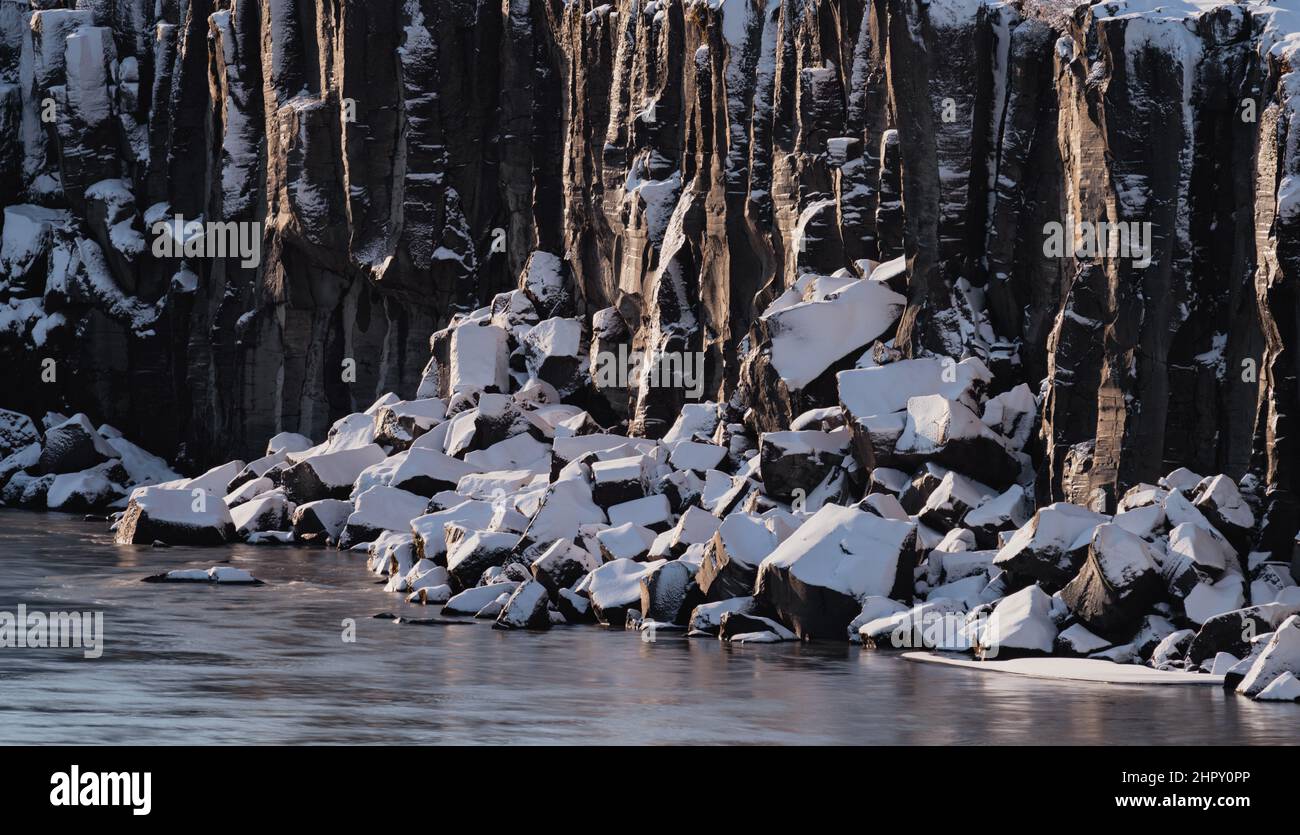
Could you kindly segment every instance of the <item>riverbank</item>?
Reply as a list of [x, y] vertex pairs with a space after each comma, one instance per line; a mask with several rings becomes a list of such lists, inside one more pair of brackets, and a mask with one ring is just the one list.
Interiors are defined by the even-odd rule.
[[[1059, 744], [1300, 743], [1300, 706], [1256, 703], [1211, 687], [1157, 688], [1044, 682], [908, 663], [898, 655], [827, 642], [755, 646], [661, 635], [652, 645], [633, 632], [565, 626], [544, 632], [501, 632], [482, 622], [461, 628], [422, 628], [368, 619], [385, 608], [428, 614], [428, 607], [407, 606], [370, 581], [361, 556], [322, 548], [261, 548], [239, 544], [220, 549], [113, 547], [103, 527], [70, 515], [0, 510], [0, 548], [6, 556], [0, 579], [0, 610], [24, 601], [33, 606], [105, 609], [104, 657], [92, 662], [73, 649], [0, 653], [0, 743], [552, 743], [1029, 744], [1049, 739]], [[138, 582], [150, 573], [223, 561], [249, 569], [269, 584], [258, 588], [162, 587]], [[340, 621], [356, 618], [357, 642], [342, 643]]]

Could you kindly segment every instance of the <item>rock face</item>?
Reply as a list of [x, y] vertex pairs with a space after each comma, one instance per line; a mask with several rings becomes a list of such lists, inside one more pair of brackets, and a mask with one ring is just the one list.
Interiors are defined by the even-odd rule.
[[[717, 440], [787, 431], [802, 412], [839, 403], [836, 376], [910, 359], [978, 360], [993, 393], [1041, 392], [1040, 416], [1005, 408], [977, 413], [967, 392], [944, 390], [850, 418], [858, 466], [914, 470], [918, 456], [956, 468], [1001, 492], [1032, 471], [1039, 504], [1061, 499], [1109, 512], [1128, 488], [1180, 465], [1248, 482], [1257, 520], [1249, 547], [1289, 560], [1300, 510], [1300, 375], [1294, 177], [1300, 151], [1287, 134], [1299, 26], [1289, 10], [1255, 4], [1078, 5], [1045, 0], [724, 0], [503, 0], [215, 0], [97, 3], [7, 3], [0, 19], [0, 359], [10, 373], [0, 405], [34, 416], [52, 409], [106, 419], [188, 470], [260, 452], [261, 440], [283, 431], [321, 438], [332, 422], [391, 390], [412, 402], [470, 391], [504, 392], [515, 375], [531, 375], [606, 428], [626, 419], [629, 435], [662, 436], [689, 400], [725, 403]], [[417, 443], [440, 418], [391, 403], [380, 437], [390, 447]], [[827, 494], [857, 476], [818, 460]]]

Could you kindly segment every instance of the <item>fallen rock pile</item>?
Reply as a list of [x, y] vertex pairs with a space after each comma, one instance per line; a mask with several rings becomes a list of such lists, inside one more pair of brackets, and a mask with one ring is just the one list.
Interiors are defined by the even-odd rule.
[[[681, 385], [631, 384], [624, 414], [591, 376], [603, 344], [583, 318], [548, 314], [571, 309], [563, 279], [533, 264], [519, 288], [432, 336], [432, 358], [414, 400], [387, 393], [365, 410], [339, 419], [321, 443], [290, 433], [276, 435], [256, 461], [231, 461], [194, 478], [182, 478], [109, 427], [94, 428], [85, 415], [45, 417], [43, 434], [24, 416], [4, 412], [0, 424], [3, 500], [17, 506], [79, 511], [110, 507], [116, 543], [313, 543], [366, 553], [370, 570], [410, 603], [443, 606], [442, 616], [485, 619], [502, 629], [539, 629], [578, 623], [751, 642], [846, 639], [876, 650], [923, 647], [993, 657], [1062, 655], [1217, 674], [1252, 698], [1295, 698], [1300, 674], [1300, 592], [1293, 563], [1250, 549], [1257, 518], [1253, 481], [1175, 470], [1154, 484], [1135, 484], [1109, 508], [1056, 502], [1037, 507], [1032, 447], [1040, 404], [1025, 384], [1002, 390], [981, 356], [900, 358], [889, 340], [903, 301], [875, 272], [893, 275], [897, 265], [863, 264], [863, 275], [807, 276], [773, 303], [746, 349], [744, 382], [730, 402], [683, 402]], [[792, 405], [802, 409], [779, 431], [763, 431], [764, 420]], [[757, 405], [759, 380], [770, 380], [780, 402]], [[652, 415], [676, 415], [653, 433]]]

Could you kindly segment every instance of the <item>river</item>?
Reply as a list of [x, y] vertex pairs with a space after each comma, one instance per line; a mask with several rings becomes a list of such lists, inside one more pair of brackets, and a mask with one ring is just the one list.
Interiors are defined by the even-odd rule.
[[[103, 656], [87, 660], [80, 649], [0, 648], [0, 743], [147, 744], [206, 743], [586, 743], [1005, 744], [1300, 743], [1300, 705], [1257, 704], [1210, 687], [1142, 687], [1057, 682], [926, 665], [841, 644], [734, 645], [662, 634], [651, 644], [634, 634], [580, 625], [536, 633], [496, 631], [485, 622], [427, 627], [372, 619], [377, 612], [433, 615], [432, 607], [407, 606], [366, 572], [362, 555], [320, 549], [243, 546], [215, 549], [114, 546], [104, 524], [66, 515], [0, 510], [0, 610], [104, 611]], [[141, 577], [178, 567], [205, 567], [225, 562], [248, 569], [268, 584], [260, 587], [144, 584]], [[355, 620], [355, 642], [344, 642], [344, 619]]]

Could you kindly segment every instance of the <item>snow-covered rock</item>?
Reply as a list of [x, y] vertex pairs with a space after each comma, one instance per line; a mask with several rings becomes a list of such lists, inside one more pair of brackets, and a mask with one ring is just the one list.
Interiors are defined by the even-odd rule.
[[846, 430], [831, 432], [807, 430], [763, 433], [759, 440], [760, 471], [766, 496], [789, 503], [799, 490], [805, 501], [834, 468], [838, 466], [849, 452], [852, 435]]
[[299, 504], [330, 498], [345, 499], [351, 495], [353, 485], [363, 470], [384, 460], [385, 454], [382, 448], [372, 443], [366, 445], [313, 455], [285, 469], [281, 477], [281, 484], [290, 499]]
[[1275, 631], [1287, 617], [1300, 612], [1300, 607], [1272, 603], [1247, 607], [1210, 617], [1201, 626], [1188, 648], [1187, 661], [1194, 666], [1198, 666], [1219, 652], [1227, 652], [1242, 659], [1250, 653], [1253, 641], [1256, 637]]
[[1074, 577], [1086, 558], [1088, 545], [1097, 526], [1107, 521], [1106, 516], [1072, 504], [1062, 502], [1050, 505], [1037, 511], [1028, 523], [1019, 528], [998, 552], [993, 564], [998, 568], [1054, 585], [1063, 585]]
[[160, 541], [173, 545], [193, 545], [216, 546], [232, 541], [235, 537], [235, 526], [228, 508], [219, 498], [213, 500], [200, 490], [198, 496], [191, 490], [150, 487], [136, 493], [129, 502], [126, 510], [116, 525], [114, 539], [116, 544], [149, 544]]
[[919, 514], [924, 524], [939, 530], [947, 530], [964, 525], [967, 515], [996, 497], [997, 492], [973, 479], [950, 471], [945, 475], [936, 489], [929, 495]]
[[1244, 549], [1248, 544], [1249, 537], [1255, 522], [1254, 514], [1242, 497], [1236, 484], [1224, 475], [1218, 475], [1198, 483], [1191, 496], [1193, 506], [1231, 542]]
[[557, 540], [530, 564], [531, 575], [552, 595], [557, 595], [560, 589], [567, 588], [592, 571], [599, 567], [601, 561], [585, 549], [577, 546], [567, 540]]
[[1279, 677], [1285, 674], [1300, 676], [1300, 615], [1291, 615], [1278, 626], [1260, 654], [1236, 688], [1236, 692], [1256, 698]]
[[0, 459], [6, 458], [15, 452], [28, 446], [40, 442], [40, 433], [33, 421], [25, 414], [0, 408]]
[[700, 601], [698, 587], [694, 586], [695, 566], [680, 560], [673, 560], [661, 564], [640, 579], [640, 610], [644, 618], [659, 623], [686, 625], [694, 608]]
[[449, 456], [438, 450], [412, 446], [393, 473], [389, 486], [415, 494], [428, 497], [442, 491], [455, 489], [461, 478], [483, 471], [478, 467]]
[[725, 518], [706, 547], [696, 578], [707, 599], [714, 602], [736, 597], [752, 596], [759, 565], [779, 544], [779, 537], [762, 518], [749, 514], [736, 512]]
[[510, 558], [520, 539], [519, 535], [507, 532], [469, 529], [465, 530], [454, 542], [449, 535], [447, 542], [447, 569], [461, 589], [477, 584], [481, 575], [489, 568], [505, 564]]
[[43, 449], [37, 465], [37, 473], [42, 474], [59, 474], [74, 473], [90, 469], [108, 460], [118, 458], [119, 454], [95, 429], [85, 414], [79, 413], [46, 431]]
[[658, 531], [667, 530], [671, 519], [671, 509], [666, 497], [662, 495], [651, 495], [643, 498], [614, 505], [608, 509], [609, 524], [614, 525], [621, 525], [629, 522]]
[[392, 487], [375, 486], [361, 493], [355, 500], [355, 510], [349, 515], [338, 539], [339, 547], [346, 549], [357, 543], [373, 540], [384, 531], [408, 531], [412, 520], [425, 514], [427, 503], [425, 497]]
[[843, 637], [848, 623], [860, 612], [862, 600], [870, 594], [906, 598], [911, 593], [915, 529], [911, 524], [878, 517], [853, 508], [825, 505], [760, 563], [754, 596], [803, 639]]
[[335, 499], [325, 499], [296, 506], [291, 519], [291, 528], [296, 541], [313, 541], [324, 538], [337, 542], [349, 516], [355, 511], [354, 502]]
[[143, 578], [142, 582], [157, 583], [207, 583], [237, 585], [265, 585], [262, 581], [255, 578], [249, 571], [229, 566], [214, 566], [209, 569], [179, 569]]
[[642, 560], [649, 556], [650, 550], [656, 539], [655, 533], [649, 529], [630, 522], [619, 525], [603, 528], [596, 533], [595, 537], [603, 557], [607, 561], [619, 559]]
[[1119, 641], [1130, 635], [1142, 616], [1157, 599], [1162, 587], [1156, 556], [1145, 541], [1117, 525], [1108, 523], [1096, 527], [1089, 545], [1087, 559], [1076, 577], [1062, 589], [1062, 598], [1073, 613], [1092, 631], [1109, 639]]
[[375, 443], [399, 450], [407, 449], [414, 440], [442, 421], [446, 413], [446, 402], [436, 398], [426, 398], [409, 401], [402, 401], [381, 407], [374, 418], [375, 430], [374, 437]]
[[578, 591], [584, 591], [591, 602], [594, 614], [602, 624], [619, 626], [624, 623], [627, 611], [640, 605], [641, 593], [640, 580], [666, 561], [640, 562], [620, 559], [608, 562], [591, 572]]
[[539, 581], [529, 580], [518, 585], [511, 594], [496, 620], [495, 626], [504, 629], [545, 629], [551, 625], [548, 609], [549, 597], [546, 589]]
[[522, 583], [508, 580], [492, 584], [468, 588], [461, 592], [452, 596], [446, 603], [441, 613], [445, 616], [474, 616], [503, 594], [508, 596]]
[[751, 614], [756, 606], [753, 597], [737, 597], [724, 600], [701, 604], [692, 611], [688, 626], [688, 637], [707, 636], [716, 636], [720, 630], [722, 618], [729, 613]]
[[245, 538], [255, 533], [269, 531], [287, 531], [291, 525], [291, 518], [296, 506], [280, 491], [276, 490], [261, 495], [230, 510], [230, 517], [235, 526], [237, 536]]
[[118, 459], [112, 459], [80, 472], [59, 474], [54, 477], [46, 492], [46, 505], [48, 509], [69, 512], [81, 512], [106, 507], [126, 495], [129, 476]]
[[718, 636], [720, 640], [735, 643], [772, 643], [796, 640], [796, 634], [776, 620], [748, 612], [728, 611], [721, 616]]
[[908, 402], [904, 429], [895, 447], [895, 454], [901, 458], [933, 461], [960, 472], [978, 473], [981, 480], [996, 489], [1006, 489], [1021, 475], [1021, 464], [1007, 448], [1006, 442], [984, 424], [965, 402], [940, 395], [912, 397]]
[[993, 609], [984, 628], [979, 632], [978, 652], [981, 658], [987, 659], [1052, 653], [1059, 630], [1052, 617], [1052, 599], [1040, 586], [1032, 585], [1002, 599]]

